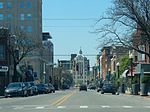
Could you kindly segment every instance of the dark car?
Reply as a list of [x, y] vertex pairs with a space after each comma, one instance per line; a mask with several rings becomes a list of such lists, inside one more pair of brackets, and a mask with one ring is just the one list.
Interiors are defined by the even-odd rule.
[[79, 91], [83, 91], [81, 90], [87, 91], [87, 86], [83, 84], [84, 85], [80, 85], [79, 90]]
[[35, 83], [33, 82], [29, 82], [32, 88], [34, 96], [35, 95], [39, 94], [38, 93], [38, 89]]
[[8, 97], [19, 96], [28, 96], [27, 89], [24, 83], [20, 82], [13, 82], [15, 83], [11, 83], [6, 87], [4, 95], [6, 96], [4, 97]]
[[47, 95], [50, 91], [50, 90], [47, 84], [41, 83], [36, 85], [38, 89], [38, 93], [42, 94], [46, 93]]
[[67, 84], [63, 84], [62, 87], [63, 90], [68, 89], [71, 87]]
[[24, 82], [24, 83], [27, 88], [28, 95], [32, 96], [33, 94], [33, 90], [31, 84], [28, 82]]
[[116, 88], [113, 84], [109, 83], [105, 83], [101, 89], [101, 94], [108, 93], [116, 94]]
[[49, 82], [48, 86], [50, 90], [50, 93], [53, 93], [51, 92], [55, 93], [55, 89], [53, 85], [50, 83]]
[[89, 85], [88, 89], [93, 90], [97, 89], [96, 88], [96, 85]]

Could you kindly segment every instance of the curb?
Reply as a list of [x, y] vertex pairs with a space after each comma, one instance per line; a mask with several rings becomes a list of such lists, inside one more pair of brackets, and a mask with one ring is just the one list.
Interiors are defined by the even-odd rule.
[[0, 99], [4, 98], [4, 96], [0, 96]]
[[125, 95], [127, 95], [138, 96], [148, 98], [150, 98], [150, 94], [147, 95], [149, 96], [141, 96], [140, 94], [136, 95], [132, 95], [132, 94], [128, 92], [129, 93], [125, 93]]

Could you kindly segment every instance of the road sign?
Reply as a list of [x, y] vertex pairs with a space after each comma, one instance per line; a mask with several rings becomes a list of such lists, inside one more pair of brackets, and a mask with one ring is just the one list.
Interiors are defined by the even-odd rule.
[[0, 66], [0, 72], [8, 72], [8, 67], [6, 66]]

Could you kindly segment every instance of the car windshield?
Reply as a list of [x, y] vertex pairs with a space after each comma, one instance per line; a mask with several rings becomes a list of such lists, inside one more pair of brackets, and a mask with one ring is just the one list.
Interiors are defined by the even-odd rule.
[[21, 87], [21, 84], [19, 83], [12, 83], [8, 85], [8, 88]]

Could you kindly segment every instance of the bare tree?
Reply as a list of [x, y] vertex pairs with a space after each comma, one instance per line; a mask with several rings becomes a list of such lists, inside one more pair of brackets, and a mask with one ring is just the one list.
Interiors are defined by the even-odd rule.
[[[150, 57], [150, 53], [148, 52], [143, 51], [138, 48], [138, 45], [134, 45], [137, 43], [133, 43], [133, 39], [132, 37], [137, 35], [132, 34], [139, 29], [141, 32], [138, 38], [139, 38], [138, 40], [140, 44], [144, 42], [149, 45], [150, 45], [150, 0], [112, 0], [113, 6], [109, 9], [108, 10], [105, 15], [98, 20], [96, 26], [97, 24], [98, 28], [96, 28], [96, 32], [101, 34], [101, 38], [98, 39], [103, 40], [105, 39], [105, 42], [101, 41], [103, 42], [103, 45], [111, 43], [116, 44], [120, 44], [120, 43], [137, 51], [140, 53], [145, 54]], [[99, 24], [103, 26], [99, 27]], [[103, 23], [105, 24], [100, 24]]]
[[17, 66], [21, 61], [22, 60], [31, 52], [40, 48], [41, 48], [41, 44], [35, 39], [35, 40], [28, 36], [24, 33], [20, 32], [16, 32], [15, 35], [9, 35], [9, 40], [8, 38], [9, 42], [8, 51], [10, 54], [13, 60], [14, 68], [14, 72], [13, 81], [18, 81], [17, 72]]

